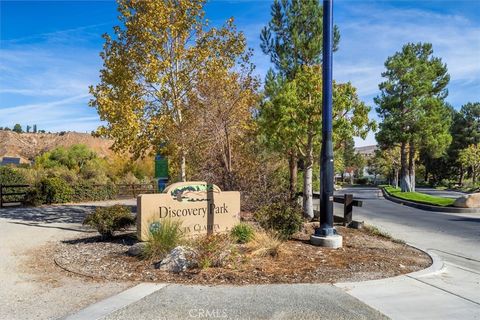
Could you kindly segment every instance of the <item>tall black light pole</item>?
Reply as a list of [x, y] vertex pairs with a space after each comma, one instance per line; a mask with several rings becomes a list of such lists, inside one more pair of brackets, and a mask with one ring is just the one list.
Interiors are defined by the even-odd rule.
[[332, 92], [333, 88], [332, 83], [332, 73], [333, 65], [332, 61], [333, 55], [333, 0], [323, 0], [323, 58], [322, 79], [323, 83], [322, 102], [322, 136], [320, 185], [321, 189], [320, 214], [320, 228], [316, 230], [315, 235], [320, 236], [331, 236], [335, 234], [333, 226], [333, 214], [334, 172], [334, 165], [332, 137]]

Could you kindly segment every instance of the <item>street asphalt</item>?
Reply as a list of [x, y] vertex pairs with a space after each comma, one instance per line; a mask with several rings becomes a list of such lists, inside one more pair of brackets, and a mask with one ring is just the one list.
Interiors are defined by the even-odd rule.
[[[385, 314], [393, 319], [480, 319], [480, 214], [457, 214], [426, 211], [394, 203], [384, 199], [377, 188], [352, 188], [341, 190], [338, 194], [353, 193], [355, 198], [363, 200], [363, 207], [354, 209], [353, 218], [376, 226], [395, 237], [438, 256], [445, 262], [443, 272], [437, 274], [417, 277], [413, 276], [400, 277], [394, 280], [381, 280], [354, 284], [338, 285], [354, 296]], [[458, 196], [455, 192], [442, 191], [442, 195]], [[340, 210], [341, 206], [336, 206], [336, 210]]]

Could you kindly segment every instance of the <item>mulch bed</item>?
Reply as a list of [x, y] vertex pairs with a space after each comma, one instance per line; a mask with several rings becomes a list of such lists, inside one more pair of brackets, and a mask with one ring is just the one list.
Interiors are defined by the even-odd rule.
[[406, 245], [366, 231], [337, 227], [337, 232], [343, 236], [343, 249], [327, 249], [310, 245], [308, 240], [314, 226], [310, 224], [306, 226], [304, 231], [297, 233], [293, 239], [285, 242], [278, 257], [262, 257], [242, 256], [241, 261], [221, 268], [195, 269], [184, 273], [176, 274], [158, 270], [153, 267], [154, 261], [142, 260], [136, 257], [131, 257], [126, 254], [127, 250], [136, 241], [133, 234], [121, 234], [108, 242], [101, 242], [97, 236], [70, 240], [52, 245], [37, 253], [37, 259], [43, 258], [52, 261], [52, 256], [57, 266], [74, 274], [96, 280], [161, 282], [195, 284], [232, 284], [236, 285], [278, 283], [326, 283], [369, 280], [395, 276], [424, 269], [431, 264], [431, 259], [424, 253]]

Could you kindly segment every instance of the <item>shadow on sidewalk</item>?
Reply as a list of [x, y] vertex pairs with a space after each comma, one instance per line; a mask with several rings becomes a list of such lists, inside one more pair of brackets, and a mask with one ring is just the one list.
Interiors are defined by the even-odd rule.
[[[81, 224], [87, 214], [93, 211], [97, 206], [88, 204], [90, 205], [58, 205], [52, 206], [30, 207], [26, 207], [6, 208], [0, 209], [0, 218], [23, 221], [24, 222], [30, 222], [30, 224], [26, 223], [24, 224], [40, 227], [47, 227], [38, 224], [61, 223]], [[136, 206], [129, 206], [132, 212], [136, 212]]]

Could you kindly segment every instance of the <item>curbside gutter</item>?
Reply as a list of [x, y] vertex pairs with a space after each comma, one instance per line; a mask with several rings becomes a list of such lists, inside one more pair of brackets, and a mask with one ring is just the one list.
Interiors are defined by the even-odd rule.
[[429, 205], [411, 201], [398, 198], [391, 195], [386, 192], [384, 188], [381, 188], [383, 194], [385, 199], [389, 200], [396, 203], [412, 207], [423, 210], [430, 211], [442, 212], [451, 213], [480, 213], [480, 208], [469, 208], [449, 207], [445, 207]]

